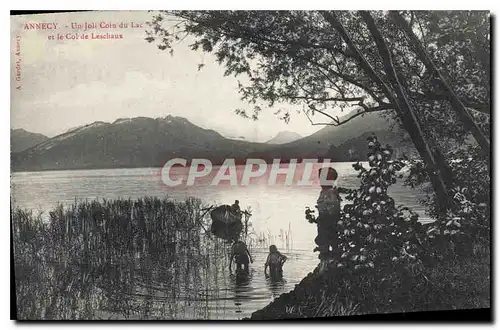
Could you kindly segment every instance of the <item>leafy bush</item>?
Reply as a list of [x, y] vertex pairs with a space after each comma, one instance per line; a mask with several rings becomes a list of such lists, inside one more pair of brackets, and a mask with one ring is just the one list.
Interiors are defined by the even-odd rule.
[[[462, 259], [457, 259], [457, 255], [453, 255], [438, 264], [434, 262], [438, 256], [432, 229], [430, 235], [428, 229], [434, 226], [420, 224], [418, 214], [403, 205], [396, 205], [395, 200], [388, 195], [389, 187], [403, 177], [398, 172], [408, 163], [404, 160], [393, 160], [393, 151], [389, 145], [383, 146], [374, 135], [368, 139], [369, 152], [368, 157], [368, 169], [358, 162], [353, 165], [360, 179], [360, 188], [346, 191], [347, 204], [343, 208], [340, 219], [337, 224], [338, 248], [341, 252], [340, 260], [336, 260], [336, 267], [310, 281], [315, 288], [311, 290], [317, 298], [325, 294], [347, 305], [358, 306], [358, 311], [379, 313], [392, 312], [401, 312], [442, 308], [453, 308], [453, 300], [462, 293], [453, 291], [453, 277], [459, 265], [472, 262], [474, 258], [472, 253]], [[474, 301], [463, 301], [463, 306], [484, 306], [488, 298], [483, 296], [488, 286], [483, 284], [472, 292]], [[448, 233], [455, 238], [460, 237], [461, 225], [453, 220], [448, 225]], [[311, 210], [306, 209], [306, 218], [311, 222], [316, 222]], [[463, 285], [472, 278], [470, 274], [464, 274], [464, 279], [459, 281]], [[313, 310], [320, 309], [320, 304], [312, 302], [309, 308]], [[481, 258], [481, 269], [485, 269], [483, 263], [488, 258]], [[308, 315], [315, 315], [315, 311], [308, 314], [303, 312]]]
[[[488, 162], [479, 146], [467, 146], [448, 153], [447, 161], [453, 176], [449, 193], [451, 200], [451, 206], [442, 222], [444, 226], [443, 231], [444, 236], [455, 243], [471, 241], [487, 240], [490, 234], [490, 180]], [[410, 169], [410, 173], [404, 184], [413, 188], [421, 188], [427, 196], [419, 201], [426, 206], [426, 210], [432, 218], [438, 218], [438, 214], [436, 197], [428, 182], [428, 176], [422, 161], [418, 160], [404, 160]], [[436, 222], [435, 233], [439, 230]]]
[[337, 267], [346, 269], [350, 272], [372, 268], [386, 271], [388, 267], [415, 265], [421, 263], [422, 258], [426, 258], [426, 231], [418, 220], [418, 215], [409, 208], [402, 205], [396, 205], [393, 198], [388, 195], [388, 188], [397, 181], [398, 173], [405, 165], [402, 161], [392, 159], [393, 149], [389, 146], [382, 146], [375, 136], [368, 138], [369, 153], [368, 158], [370, 167], [366, 168], [360, 163], [353, 164], [353, 168], [357, 171], [361, 182], [359, 189], [351, 190], [345, 198], [350, 202], [344, 206], [340, 221], [338, 221], [339, 247], [342, 253]]

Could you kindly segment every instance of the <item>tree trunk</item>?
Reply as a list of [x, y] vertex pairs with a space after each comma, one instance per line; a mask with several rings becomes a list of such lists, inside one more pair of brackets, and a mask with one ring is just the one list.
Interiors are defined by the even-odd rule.
[[427, 54], [423, 46], [406, 21], [397, 11], [391, 11], [390, 15], [395, 23], [403, 30], [410, 43], [414, 48], [418, 57], [424, 64], [429, 72], [435, 75], [447, 96], [448, 101], [451, 103], [452, 107], [457, 114], [467, 130], [471, 132], [477, 142], [481, 147], [483, 151], [486, 155], [489, 155], [490, 149], [490, 142], [483, 133], [468, 112], [464, 105], [449, 85], [446, 80], [434, 64]]
[[[323, 12], [322, 15], [338, 32], [353, 52], [363, 70], [376, 82], [389, 100], [395, 107], [406, 131], [408, 132], [417, 150], [427, 166], [427, 170], [432, 184], [438, 198], [438, 204], [441, 209], [439, 213], [444, 214], [448, 206], [448, 196], [446, 192], [446, 187], [442, 178], [440, 168], [436, 162], [429, 146], [423, 135], [420, 125], [413, 112], [401, 88], [400, 84], [397, 84], [398, 98], [394, 95], [392, 90], [387, 85], [377, 74], [357, 48], [352, 41], [342, 25], [338, 20], [333, 12]], [[398, 82], [395, 73], [391, 58], [386, 46], [377, 28], [372, 24], [375, 33], [374, 37], [378, 42], [380, 54], [384, 61], [388, 75], [392, 77], [392, 82]], [[369, 14], [365, 13], [369, 18], [373, 22]]]
[[431, 181], [436, 192], [438, 212], [438, 219], [440, 222], [441, 231], [443, 231], [443, 224], [445, 215], [449, 205], [449, 200], [445, 183], [443, 179], [443, 175], [447, 170], [439, 166], [437, 161], [426, 140], [420, 127], [420, 125], [398, 78], [392, 61], [392, 57], [386, 44], [371, 15], [365, 11], [361, 11], [360, 13], [372, 35], [377, 45], [379, 53], [383, 61], [384, 67], [390, 82], [396, 94], [396, 99], [400, 108], [402, 117], [402, 121], [415, 144], [417, 149], [428, 166], [431, 165], [430, 169], [428, 168]]

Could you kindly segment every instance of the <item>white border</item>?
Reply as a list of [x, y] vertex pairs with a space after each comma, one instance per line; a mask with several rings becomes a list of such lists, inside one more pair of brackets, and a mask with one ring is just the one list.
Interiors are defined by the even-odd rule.
[[[381, 10], [393, 9], [434, 10], [480, 10], [492, 9], [495, 2], [490, 0], [464, 1], [445, 1], [423, 0], [408, 2], [394, 0], [374, 1], [370, 0], [344, 1], [335, 1], [313, 0], [304, 1], [292, 0], [287, 1], [281, 0], [276, 0], [272, 1], [266, 0], [239, 1], [219, 0], [204, 1], [200, 0], [183, 0], [155, 1], [147, 0], [143, 1], [123, 0], [109, 0], [105, 1], [95, 0], [89, 0], [80, 3], [58, 0], [48, 0], [43, 2], [43, 7], [49, 9], [57, 8], [67, 10], [81, 10], [85, 8], [93, 9], [112, 10], [140, 10], [163, 9], [228, 9], [251, 10], [259, 9], [278, 10], [303, 10], [322, 9], [353, 10], [358, 9]], [[30, 1], [16, 1], [12, 9], [23, 10], [29, 10], [35, 8], [40, 9], [40, 2]]]
[[[315, 0], [299, 1], [295, 0], [283, 1], [255, 0], [244, 2], [239, 1], [217, 0], [208, 1], [196, 0], [149, 1], [145, 0], [138, 1], [126, 0], [87, 0], [83, 2], [73, 2], [58, 0], [44, 0], [43, 4], [39, 1], [16, 1], [11, 8], [2, 8], [2, 17], [0, 29], [2, 38], [1, 45], [10, 45], [10, 20], [6, 9], [29, 10], [34, 8], [39, 9], [81, 10], [85, 8], [97, 10], [138, 10], [161, 9], [300, 9], [353, 9], [407, 9], [438, 10], [448, 9], [461, 10], [492, 10], [494, 14], [499, 15], [497, 8], [500, 1], [471, 0], [462, 2], [452, 1], [423, 0], [408, 2], [403, 2], [399, 0], [383, 1], [366, 0], [362, 1], [319, 1]], [[0, 264], [4, 267], [1, 273], [1, 283], [4, 287], [0, 309], [2, 313], [2, 329], [17, 326], [14, 322], [10, 321], [10, 273], [6, 270], [10, 268], [10, 234], [10, 155], [10, 61], [7, 60], [10, 53], [4, 50], [2, 54], [2, 93], [4, 104], [2, 108], [0, 124], [2, 125], [0, 141], [0, 149], [2, 160], [0, 165], [1, 173], [1, 189], [0, 208], [2, 212], [1, 223], [1, 240], [2, 244]], [[145, 324], [113, 324], [75, 323], [70, 326], [90, 326], [95, 329], [126, 326], [133, 328], [142, 328]], [[177, 323], [155, 323], [150, 325], [173, 328], [182, 327], [200, 326], [201, 324], [188, 323], [184, 325]], [[289, 326], [293, 324], [287, 323], [263, 324], [257, 323], [250, 326], [265, 330], [277, 326]], [[297, 327], [312, 324], [321, 327], [334, 327], [338, 329], [347, 328], [347, 325], [333, 324], [297, 323]], [[223, 325], [231, 327], [243, 326], [235, 323], [223, 324], [216, 324], [204, 323], [203, 326], [216, 326]], [[497, 140], [499, 134], [495, 134], [495, 147], [494, 154], [500, 154], [500, 146]], [[498, 43], [498, 16], [494, 26], [494, 40]], [[383, 324], [376, 327], [392, 327], [411, 326], [401, 324]], [[495, 74], [495, 96], [498, 96], [498, 80]], [[494, 237], [498, 237], [500, 224], [496, 223]], [[494, 205], [500, 205], [500, 198], [497, 192]], [[461, 325], [447, 325], [442, 327], [452, 329]], [[428, 329], [429, 325], [423, 324], [415, 328]], [[498, 50], [494, 53], [495, 63], [498, 63]], [[495, 248], [494, 253], [495, 257], [494, 264], [498, 261], [498, 254]], [[37, 325], [52, 328], [54, 324], [42, 324]], [[494, 172], [498, 176], [498, 161]], [[495, 312], [498, 312], [498, 300], [495, 305]], [[362, 328], [361, 324], [348, 328]], [[63, 328], [71, 324], [62, 324]], [[495, 178], [495, 187], [498, 180]]]

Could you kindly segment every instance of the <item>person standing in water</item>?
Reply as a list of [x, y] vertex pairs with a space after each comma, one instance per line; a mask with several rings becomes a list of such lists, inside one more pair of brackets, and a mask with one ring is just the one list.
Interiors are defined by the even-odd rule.
[[271, 245], [269, 248], [269, 253], [267, 259], [265, 263], [265, 267], [264, 272], [267, 277], [267, 272], [268, 266], [270, 270], [270, 274], [272, 278], [279, 278], [282, 276], [283, 268], [283, 264], [286, 262], [287, 258], [286, 256], [280, 253], [275, 245]]
[[253, 264], [253, 259], [245, 243], [240, 240], [238, 240], [233, 244], [230, 259], [229, 267], [230, 273], [232, 270], [232, 263], [234, 258], [237, 267], [237, 271], [243, 270], [245, 272], [249, 272], [249, 262]]
[[[338, 175], [337, 171], [333, 168], [329, 167], [327, 168], [321, 168], [319, 171], [321, 190], [317, 203], [318, 213], [318, 217], [316, 218], [318, 234], [315, 240], [317, 246], [314, 250], [314, 252], [319, 251], [319, 258], [321, 261], [321, 267], [324, 268], [329, 261], [339, 258], [340, 252], [338, 248], [337, 223], [340, 219], [340, 196], [336, 184], [331, 182], [337, 179]], [[327, 171], [326, 175], [323, 171]]]

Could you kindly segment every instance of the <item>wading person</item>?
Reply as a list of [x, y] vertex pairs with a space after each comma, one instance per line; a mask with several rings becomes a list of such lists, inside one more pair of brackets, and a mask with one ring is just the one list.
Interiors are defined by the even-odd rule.
[[243, 241], [239, 240], [233, 244], [231, 254], [229, 268], [231, 273], [232, 269], [233, 258], [236, 264], [236, 271], [242, 270], [247, 273], [249, 269], [249, 262], [253, 263], [252, 257], [246, 245]]
[[265, 263], [265, 268], [264, 270], [265, 276], [268, 276], [267, 270], [269, 267], [270, 273], [270, 277], [276, 279], [282, 277], [283, 273], [283, 264], [286, 262], [287, 258], [286, 256], [280, 253], [275, 245], [271, 245], [269, 248], [269, 253], [267, 259]]
[[[338, 175], [336, 170], [330, 167], [328, 168], [321, 168], [319, 172], [321, 189], [319, 197], [317, 201], [318, 215], [316, 220], [317, 224], [318, 234], [315, 240], [317, 247], [313, 251], [319, 251], [319, 258], [321, 261], [321, 269], [325, 268], [331, 260], [338, 259], [341, 251], [338, 250], [337, 223], [340, 219], [340, 196], [336, 184], [331, 182], [337, 179]], [[322, 171], [327, 171], [327, 175]]]

